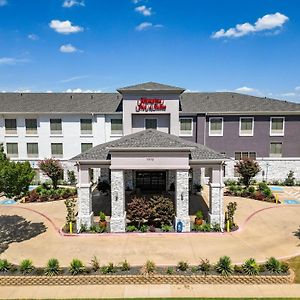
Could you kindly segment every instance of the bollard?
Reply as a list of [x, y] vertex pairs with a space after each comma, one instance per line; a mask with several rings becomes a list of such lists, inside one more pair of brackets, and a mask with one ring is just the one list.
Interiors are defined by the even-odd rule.
[[72, 229], [73, 225], [72, 227], [72, 222], [70, 222], [69, 225], [70, 232], [72, 235], [73, 231], [73, 227]]
[[230, 222], [228, 219], [226, 224], [227, 230], [227, 232], [230, 232]]

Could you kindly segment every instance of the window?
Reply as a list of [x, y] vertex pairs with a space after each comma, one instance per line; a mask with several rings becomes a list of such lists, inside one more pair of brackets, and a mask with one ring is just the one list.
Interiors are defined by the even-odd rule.
[[92, 119], [82, 119], [80, 120], [81, 130], [81, 134], [92, 134]]
[[61, 143], [51, 143], [51, 153], [53, 157], [57, 157], [59, 158], [63, 157], [63, 144]]
[[157, 119], [145, 119], [145, 129], [157, 129]]
[[60, 119], [50, 119], [50, 130], [51, 134], [62, 134], [62, 120]]
[[91, 143], [81, 143], [81, 152], [83, 152], [87, 151], [93, 147], [93, 144]]
[[220, 117], [209, 118], [209, 135], [212, 136], [223, 136], [223, 119], [224, 118]]
[[270, 147], [270, 157], [282, 157], [282, 143], [280, 142], [271, 142]]
[[239, 160], [248, 159], [248, 158], [254, 160], [256, 160], [256, 152], [235, 152], [235, 160]]
[[38, 157], [38, 143], [27, 143], [27, 156], [30, 157]]
[[6, 146], [7, 151], [7, 155], [10, 157], [18, 157], [18, 144], [16, 143], [7, 143]]
[[252, 117], [241, 117], [240, 120], [240, 128], [239, 135], [242, 136], [253, 136], [254, 128], [254, 118]]
[[192, 135], [193, 127], [193, 119], [191, 118], [184, 118], [180, 119], [180, 135], [190, 136]]
[[5, 130], [6, 134], [17, 134], [17, 124], [16, 119], [5, 119]]
[[122, 119], [111, 119], [111, 134], [114, 135], [122, 135], [123, 132], [123, 128]]
[[273, 136], [283, 136], [284, 134], [284, 128], [285, 118], [283, 117], [271, 117], [270, 122], [270, 135]]
[[37, 134], [37, 119], [25, 119], [26, 130], [26, 134]]

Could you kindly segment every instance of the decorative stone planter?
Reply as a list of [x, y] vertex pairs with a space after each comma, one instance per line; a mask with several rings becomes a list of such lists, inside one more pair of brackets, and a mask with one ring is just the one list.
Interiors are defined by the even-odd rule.
[[8, 275], [4, 276], [0, 276], [0, 286], [44, 285], [108, 285], [106, 284], [115, 285], [119, 285], [128, 284], [132, 285], [147, 284], [289, 284], [293, 282], [294, 277], [294, 273], [292, 272], [287, 275], [269, 276], [229, 276], [229, 277], [214, 275], [152, 275], [148, 276], [138, 275], [84, 275], [72, 276], [68, 275], [56, 276], [14, 276]]

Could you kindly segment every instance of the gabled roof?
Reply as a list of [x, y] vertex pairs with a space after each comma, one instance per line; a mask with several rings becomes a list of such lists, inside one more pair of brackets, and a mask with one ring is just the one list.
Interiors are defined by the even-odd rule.
[[121, 101], [123, 97], [118, 93], [0, 93], [0, 113], [10, 113], [8, 112], [17, 113], [19, 112], [24, 113], [95, 113], [106, 113], [122, 111]]
[[96, 146], [91, 149], [72, 158], [71, 160], [76, 161], [110, 160], [109, 152], [115, 150], [121, 149], [124, 151], [132, 149], [136, 149], [138, 151], [144, 149], [153, 150], [176, 151], [176, 150], [180, 151], [183, 149], [191, 151], [190, 159], [195, 160], [211, 160], [209, 159], [221, 160], [226, 159], [224, 155], [209, 148], [203, 145], [187, 141], [174, 135], [169, 134], [153, 129], [149, 129], [132, 134], [127, 135], [117, 140]]
[[154, 82], [147, 82], [145, 83], [139, 84], [125, 87], [121, 88], [120, 87], [117, 91], [121, 93], [125, 92], [136, 91], [161, 91], [176, 92], [181, 93], [185, 91], [185, 89], [183, 88], [172, 86]]
[[278, 100], [267, 98], [259, 97], [236, 93], [230, 92], [217, 92], [213, 93], [183, 93], [181, 96], [181, 104], [182, 112], [188, 113], [201, 112], [207, 113], [211, 113], [246, 112], [294, 112], [300, 112], [300, 103], [288, 102], [289, 101]]

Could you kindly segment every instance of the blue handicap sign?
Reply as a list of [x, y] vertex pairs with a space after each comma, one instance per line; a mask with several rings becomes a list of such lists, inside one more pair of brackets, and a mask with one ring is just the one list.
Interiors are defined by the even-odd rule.
[[176, 231], [178, 232], [182, 232], [183, 230], [183, 223], [180, 221], [178, 221], [176, 227]]

